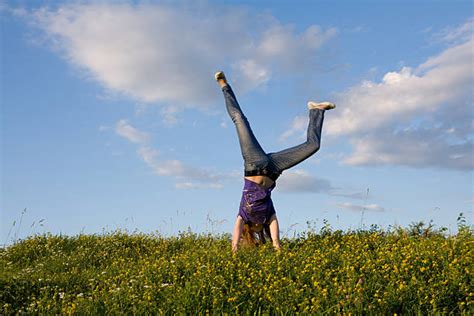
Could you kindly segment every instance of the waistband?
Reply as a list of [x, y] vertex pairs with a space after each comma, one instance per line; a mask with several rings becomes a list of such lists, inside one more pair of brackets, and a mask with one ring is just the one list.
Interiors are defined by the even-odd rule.
[[262, 168], [264, 169], [258, 169], [250, 171], [245, 171], [244, 174], [246, 176], [266, 176], [273, 180], [275, 182], [280, 175], [279, 173], [272, 171], [266, 168]]

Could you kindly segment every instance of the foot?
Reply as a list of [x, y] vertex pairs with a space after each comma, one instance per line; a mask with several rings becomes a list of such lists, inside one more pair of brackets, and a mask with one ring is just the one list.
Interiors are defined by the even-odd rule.
[[308, 104], [308, 109], [310, 110], [314, 109], [327, 110], [331, 110], [335, 108], [337, 106], [333, 103], [329, 102], [323, 102], [317, 103], [313, 101], [309, 101]]
[[221, 87], [223, 87], [227, 85], [227, 81], [225, 75], [223, 71], [217, 71], [214, 76], [216, 81], [218, 82]]
[[220, 71], [216, 72], [214, 76], [215, 76], [215, 80], [217, 81], [222, 80], [226, 80], [225, 75], [223, 71]]

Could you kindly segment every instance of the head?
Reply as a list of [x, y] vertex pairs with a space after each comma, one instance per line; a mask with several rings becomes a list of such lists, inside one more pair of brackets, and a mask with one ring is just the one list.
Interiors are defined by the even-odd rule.
[[242, 241], [244, 246], [254, 247], [264, 243], [268, 240], [271, 241], [270, 229], [268, 224], [262, 224], [249, 222], [244, 224], [242, 234]]

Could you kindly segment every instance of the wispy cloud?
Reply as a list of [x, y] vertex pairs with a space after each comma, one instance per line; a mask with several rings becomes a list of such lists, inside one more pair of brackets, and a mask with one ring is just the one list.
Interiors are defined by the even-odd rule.
[[313, 24], [301, 32], [290, 25], [283, 24], [270, 15], [256, 15], [236, 6], [213, 6], [200, 2], [175, 6], [145, 2], [134, 4], [102, 2], [98, 4], [86, 3], [60, 5], [57, 9], [43, 8], [23, 15], [45, 34], [47, 41], [69, 62], [83, 71], [106, 88], [123, 94], [145, 103], [154, 102], [170, 104], [180, 108], [189, 107], [205, 108], [218, 94], [213, 77], [213, 72], [227, 65], [234, 72], [236, 84], [251, 90], [264, 84], [273, 77], [298, 70], [310, 74], [311, 66], [316, 60], [315, 55], [327, 41], [337, 34], [337, 29], [323, 29]]
[[153, 171], [156, 175], [161, 176], [170, 177], [176, 180], [175, 187], [179, 189], [219, 189], [223, 187], [222, 181], [236, 178], [237, 174], [233, 172], [227, 173], [222, 173], [209, 169], [201, 168], [189, 165], [180, 160], [172, 159], [160, 159], [160, 151], [154, 148], [149, 144], [150, 138], [148, 134], [131, 125], [127, 120], [120, 120], [116, 125], [115, 132], [129, 141], [138, 145], [137, 154]]
[[385, 209], [379, 205], [375, 204], [373, 204], [359, 205], [346, 202], [344, 203], [338, 203], [337, 206], [343, 209], [360, 212], [365, 211], [377, 212], [381, 212], [385, 211]]
[[155, 169], [159, 168], [159, 164], [157, 162], [157, 157], [159, 156], [160, 152], [157, 150], [153, 148], [146, 146], [141, 146], [137, 151], [138, 154], [148, 166], [155, 170]]
[[145, 143], [149, 141], [149, 135], [146, 133], [142, 132], [138, 130], [132, 126], [125, 120], [121, 120], [117, 122], [115, 129], [116, 133], [121, 136], [134, 143], [141, 144]]
[[161, 112], [163, 121], [166, 126], [173, 126], [177, 124], [178, 122], [178, 118], [177, 116], [182, 109], [176, 106], [167, 106], [163, 107]]
[[471, 38], [474, 31], [474, 18], [470, 18], [463, 24], [459, 26], [455, 27], [448, 27], [438, 32], [433, 35], [434, 40], [449, 43], [454, 43], [465, 42]]
[[309, 119], [308, 115], [299, 115], [301, 116], [296, 116], [293, 120], [289, 129], [282, 134], [280, 135], [279, 140], [283, 142], [288, 140], [290, 138], [295, 137], [299, 139], [304, 139], [306, 135], [307, 126], [308, 126]]
[[144, 161], [157, 175], [171, 177], [176, 180], [175, 187], [181, 189], [219, 189], [223, 188], [222, 182], [231, 179], [235, 179], [236, 177], [234, 173], [222, 173], [211, 170], [196, 167], [186, 164], [179, 160], [157, 160], [158, 153], [148, 148], [139, 148], [138, 153]]
[[[364, 81], [337, 95], [335, 100], [339, 108], [327, 114], [324, 129], [326, 135], [347, 140], [353, 145], [353, 151], [342, 161], [351, 165], [378, 165], [383, 164], [441, 168], [465, 170], [474, 168], [474, 151], [473, 136], [474, 126], [472, 122], [474, 101], [472, 91], [474, 84], [474, 42], [472, 30], [473, 20], [471, 19], [463, 25], [443, 31], [441, 37], [452, 45], [439, 54], [430, 58], [415, 68], [404, 67], [399, 71], [387, 72], [380, 82]], [[295, 119], [290, 127], [280, 138], [304, 134], [307, 120], [302, 116]]]
[[187, 182], [179, 182], [175, 184], [175, 187], [179, 189], [222, 189], [223, 185], [220, 183], [205, 183]]
[[272, 22], [262, 28], [265, 30], [258, 35], [258, 40], [251, 43], [250, 54], [234, 64], [234, 68], [244, 79], [246, 88], [252, 88], [264, 84], [270, 80], [272, 76], [283, 74], [291, 74], [295, 72], [305, 73], [309, 75], [309, 71], [314, 68], [316, 60], [315, 53], [330, 39], [337, 35], [338, 31], [334, 28], [323, 30], [320, 26], [313, 25], [309, 27], [301, 33], [295, 32], [294, 27], [290, 25], [282, 25], [272, 17]]

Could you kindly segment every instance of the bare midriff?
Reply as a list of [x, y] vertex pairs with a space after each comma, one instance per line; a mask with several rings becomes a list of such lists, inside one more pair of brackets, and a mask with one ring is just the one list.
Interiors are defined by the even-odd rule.
[[246, 176], [245, 179], [246, 179], [253, 182], [257, 184], [264, 189], [266, 189], [270, 187], [274, 184], [274, 181], [268, 177], [267, 176], [263, 176], [260, 175], [256, 176]]

